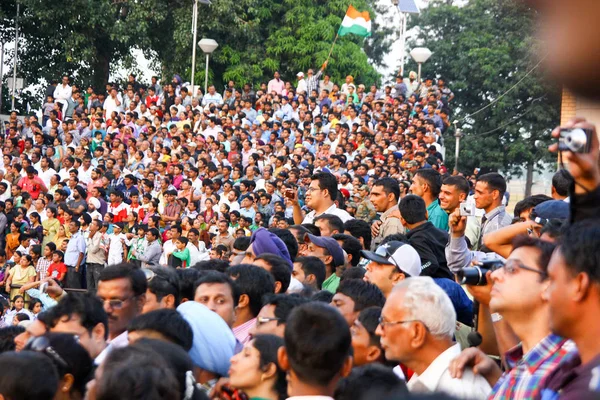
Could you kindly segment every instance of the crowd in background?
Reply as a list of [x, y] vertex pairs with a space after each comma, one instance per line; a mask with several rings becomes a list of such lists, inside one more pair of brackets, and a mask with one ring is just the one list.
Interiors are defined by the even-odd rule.
[[170, 82], [139, 83], [132, 74], [124, 84], [109, 83], [105, 88], [80, 87], [67, 76], [49, 86], [41, 115], [12, 116], [2, 136], [3, 156], [0, 166], [0, 263], [0, 394], [9, 399], [83, 398], [96, 399], [363, 399], [404, 398], [431, 393], [463, 399], [554, 399], [569, 393], [577, 399], [594, 398], [598, 386], [595, 367], [600, 361], [590, 331], [598, 305], [598, 227], [588, 221], [596, 216], [599, 179], [580, 176], [579, 162], [599, 152], [572, 158], [569, 169], [555, 173], [551, 193], [531, 196], [511, 205], [505, 177], [496, 172], [464, 174], [446, 169], [444, 140], [454, 96], [443, 78], [418, 80], [414, 71], [390, 85], [365, 87], [348, 76], [342, 85], [330, 81], [324, 64], [318, 71], [299, 72], [293, 85], [278, 76], [254, 88], [229, 82], [223, 92], [210, 85], [206, 94], [193, 90], [176, 75]]

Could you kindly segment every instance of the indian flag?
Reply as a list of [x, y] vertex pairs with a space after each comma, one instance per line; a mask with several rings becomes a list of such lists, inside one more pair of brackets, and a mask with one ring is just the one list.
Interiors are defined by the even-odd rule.
[[369, 14], [367, 11], [360, 12], [350, 5], [342, 22], [338, 32], [338, 36], [343, 36], [350, 33], [365, 37], [372, 35], [371, 34], [371, 22]]

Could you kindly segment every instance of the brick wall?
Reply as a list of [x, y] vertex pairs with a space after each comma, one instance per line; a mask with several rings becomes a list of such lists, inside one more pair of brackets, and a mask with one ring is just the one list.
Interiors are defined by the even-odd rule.
[[577, 110], [577, 99], [575, 95], [567, 89], [563, 87], [561, 106], [561, 125], [563, 125], [570, 119], [576, 116]]

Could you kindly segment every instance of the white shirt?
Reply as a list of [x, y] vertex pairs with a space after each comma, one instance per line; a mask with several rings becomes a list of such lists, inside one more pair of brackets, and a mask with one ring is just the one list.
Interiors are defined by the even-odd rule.
[[166, 255], [171, 253], [176, 249], [176, 245], [175, 244], [172, 240], [169, 240], [163, 243], [163, 252], [159, 260], [159, 265], [167, 265], [168, 263], [168, 259]]
[[316, 213], [314, 210], [307, 214], [304, 219], [302, 223], [303, 224], [309, 223], [310, 224], [314, 223], [314, 219], [319, 215], [328, 214], [338, 216], [344, 223], [349, 220], [354, 218], [348, 213], [344, 210], [340, 209], [334, 204], [326, 210], [326, 211], [318, 215]]
[[38, 175], [42, 180], [47, 188], [51, 188], [50, 181], [50, 180], [52, 176], [57, 174], [57, 173], [54, 169], [50, 168], [49, 168], [45, 171], [44, 171], [40, 168], [38, 171]]
[[128, 333], [129, 332], [125, 331], [108, 342], [108, 346], [104, 348], [104, 350], [96, 357], [94, 361], [95, 365], [100, 365], [112, 350], [125, 347], [129, 345], [128, 337]]
[[298, 81], [297, 90], [295, 90], [299, 93], [302, 92], [306, 92], [307, 90], [307, 84], [305, 79], [304, 78]]
[[54, 91], [54, 95], [53, 97], [57, 100], [67, 100], [71, 98], [72, 94], [72, 87], [68, 85], [64, 86], [63, 84], [58, 84], [60, 85], [57, 85]]
[[458, 356], [461, 352], [460, 344], [456, 343], [438, 356], [427, 368], [420, 376], [416, 372], [411, 378], [407, 385], [410, 392], [441, 392], [462, 399], [484, 399], [488, 397], [491, 392], [491, 388], [488, 382], [481, 375], [476, 375], [469, 369], [465, 369], [462, 378], [459, 379], [450, 377], [449, 366], [451, 361]]

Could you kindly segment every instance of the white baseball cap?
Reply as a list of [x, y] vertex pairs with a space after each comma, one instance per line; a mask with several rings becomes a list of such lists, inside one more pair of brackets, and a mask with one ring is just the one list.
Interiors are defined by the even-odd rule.
[[398, 241], [391, 241], [378, 247], [375, 252], [363, 250], [361, 252], [362, 256], [367, 259], [381, 264], [394, 265], [402, 272], [406, 275], [413, 277], [421, 275], [421, 259], [418, 253], [411, 245]]

